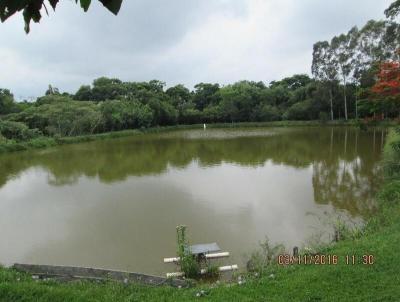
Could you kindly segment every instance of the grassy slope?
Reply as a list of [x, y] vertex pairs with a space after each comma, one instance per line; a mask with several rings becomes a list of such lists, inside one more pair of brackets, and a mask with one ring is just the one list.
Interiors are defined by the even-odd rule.
[[[367, 225], [364, 235], [357, 239], [340, 242], [334, 246], [328, 247], [322, 252], [329, 254], [334, 254], [339, 256], [341, 260], [337, 266], [329, 266], [305, 265], [275, 268], [275, 278], [264, 277], [260, 279], [249, 280], [243, 285], [221, 285], [212, 289], [206, 286], [189, 289], [177, 289], [166, 287], [157, 288], [135, 285], [125, 285], [111, 282], [104, 284], [96, 284], [87, 282], [66, 284], [33, 281], [28, 275], [18, 273], [8, 269], [0, 269], [0, 301], [190, 301], [194, 300], [215, 301], [400, 301], [400, 259], [399, 254], [400, 232], [400, 181], [399, 174], [392, 174], [396, 177], [388, 178], [379, 196], [380, 208], [379, 212]], [[354, 265], [346, 265], [343, 259], [346, 254], [361, 256], [365, 254], [371, 254], [375, 256], [375, 265], [358, 264]], [[394, 141], [400, 142], [400, 135], [396, 135], [392, 132], [385, 148], [385, 160], [390, 164], [399, 164], [400, 155], [391, 150], [390, 143]], [[206, 290], [208, 294], [197, 299], [196, 294], [201, 289]]]

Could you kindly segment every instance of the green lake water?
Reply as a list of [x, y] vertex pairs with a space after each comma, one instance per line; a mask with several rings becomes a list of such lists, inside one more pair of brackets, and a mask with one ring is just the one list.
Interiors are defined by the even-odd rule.
[[19, 152], [0, 156], [0, 263], [10, 265], [16, 262], [26, 263], [84, 266], [133, 271], [160, 275], [175, 270], [174, 265], [162, 263], [164, 257], [174, 257], [176, 252], [176, 225], [187, 224], [191, 243], [204, 243], [217, 242], [221, 248], [232, 255], [222, 263], [245, 265], [246, 257], [266, 235], [273, 243], [284, 243], [289, 251], [295, 246], [306, 246], [317, 240], [329, 240], [332, 232], [331, 222], [339, 217], [358, 224], [375, 210], [374, 195], [379, 188], [382, 176], [379, 162], [386, 132], [382, 130], [359, 131], [352, 128], [311, 127], [305, 128], [210, 129], [175, 131], [64, 146], [36, 151]]

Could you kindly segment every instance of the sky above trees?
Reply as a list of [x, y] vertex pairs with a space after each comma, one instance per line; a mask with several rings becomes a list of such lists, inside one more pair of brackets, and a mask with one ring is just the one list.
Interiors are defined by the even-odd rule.
[[328, 40], [337, 33], [346, 32], [354, 25], [362, 26], [370, 19], [382, 19], [384, 9], [388, 7], [392, 0], [339, 0], [335, 1], [309, 0], [305, 1], [287, 0], [190, 0], [167, 1], [159, 0], [125, 0], [117, 18], [102, 8], [101, 4], [94, 2], [86, 14], [73, 1], [61, 1], [56, 13], [51, 12], [49, 17], [44, 15], [40, 25], [32, 24], [30, 34], [26, 36], [21, 15], [12, 16], [9, 21], [0, 25], [0, 35], [3, 41], [0, 45], [0, 59], [2, 63], [0, 74], [0, 86], [10, 88], [18, 100], [42, 95], [50, 83], [64, 91], [75, 92], [82, 83], [90, 84], [93, 78], [101, 76], [115, 77], [129, 81], [163, 80], [170, 86], [181, 83], [189, 87], [200, 82], [217, 82], [223, 84], [231, 83], [243, 79], [268, 82], [297, 73], [310, 73], [313, 45], [318, 40]]

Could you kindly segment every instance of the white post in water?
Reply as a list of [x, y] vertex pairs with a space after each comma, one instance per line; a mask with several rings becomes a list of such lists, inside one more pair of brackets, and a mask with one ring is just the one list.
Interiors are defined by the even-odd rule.
[[203, 124], [204, 130], [206, 130], [206, 124], [205, 123]]

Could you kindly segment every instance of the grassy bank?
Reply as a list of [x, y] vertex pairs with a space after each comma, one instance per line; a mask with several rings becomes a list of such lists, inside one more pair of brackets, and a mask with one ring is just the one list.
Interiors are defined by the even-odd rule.
[[[204, 124], [196, 124], [194, 125], [181, 125], [158, 127], [118, 131], [96, 134], [80, 136], [64, 137], [52, 137], [42, 136], [27, 141], [5, 140], [0, 140], [0, 153], [28, 150], [31, 149], [38, 149], [60, 145], [108, 139], [124, 137], [149, 133], [155, 133], [175, 130], [194, 129], [202, 129]], [[283, 127], [302, 126], [306, 127], [321, 126], [354, 126], [358, 124], [354, 121], [351, 120], [347, 121], [338, 121], [331, 122], [311, 121], [286, 121], [266, 122], [232, 123], [223, 123], [207, 124], [207, 128], [234, 128], [267, 127]], [[381, 122], [379, 126], [387, 126], [392, 125], [392, 122]]]
[[[85, 282], [66, 284], [33, 280], [30, 276], [7, 269], [0, 269], [0, 301], [140, 301], [191, 301], [195, 300], [214, 301], [400, 301], [400, 259], [398, 251], [400, 238], [400, 134], [392, 130], [386, 142], [384, 153], [384, 160], [386, 181], [377, 197], [380, 209], [368, 222], [362, 232], [352, 237], [323, 248], [320, 253], [330, 255], [337, 255], [339, 260], [337, 265], [308, 265], [272, 266], [266, 275], [260, 278], [245, 277], [246, 282], [242, 284], [222, 284], [218, 286], [205, 286], [186, 289], [178, 289], [167, 287], [151, 287], [136, 285], [127, 285], [110, 282], [102, 284]], [[374, 264], [362, 264], [362, 255], [374, 255]], [[355, 264], [345, 264], [346, 255], [358, 257]], [[203, 289], [206, 295], [200, 297], [195, 297]]]

